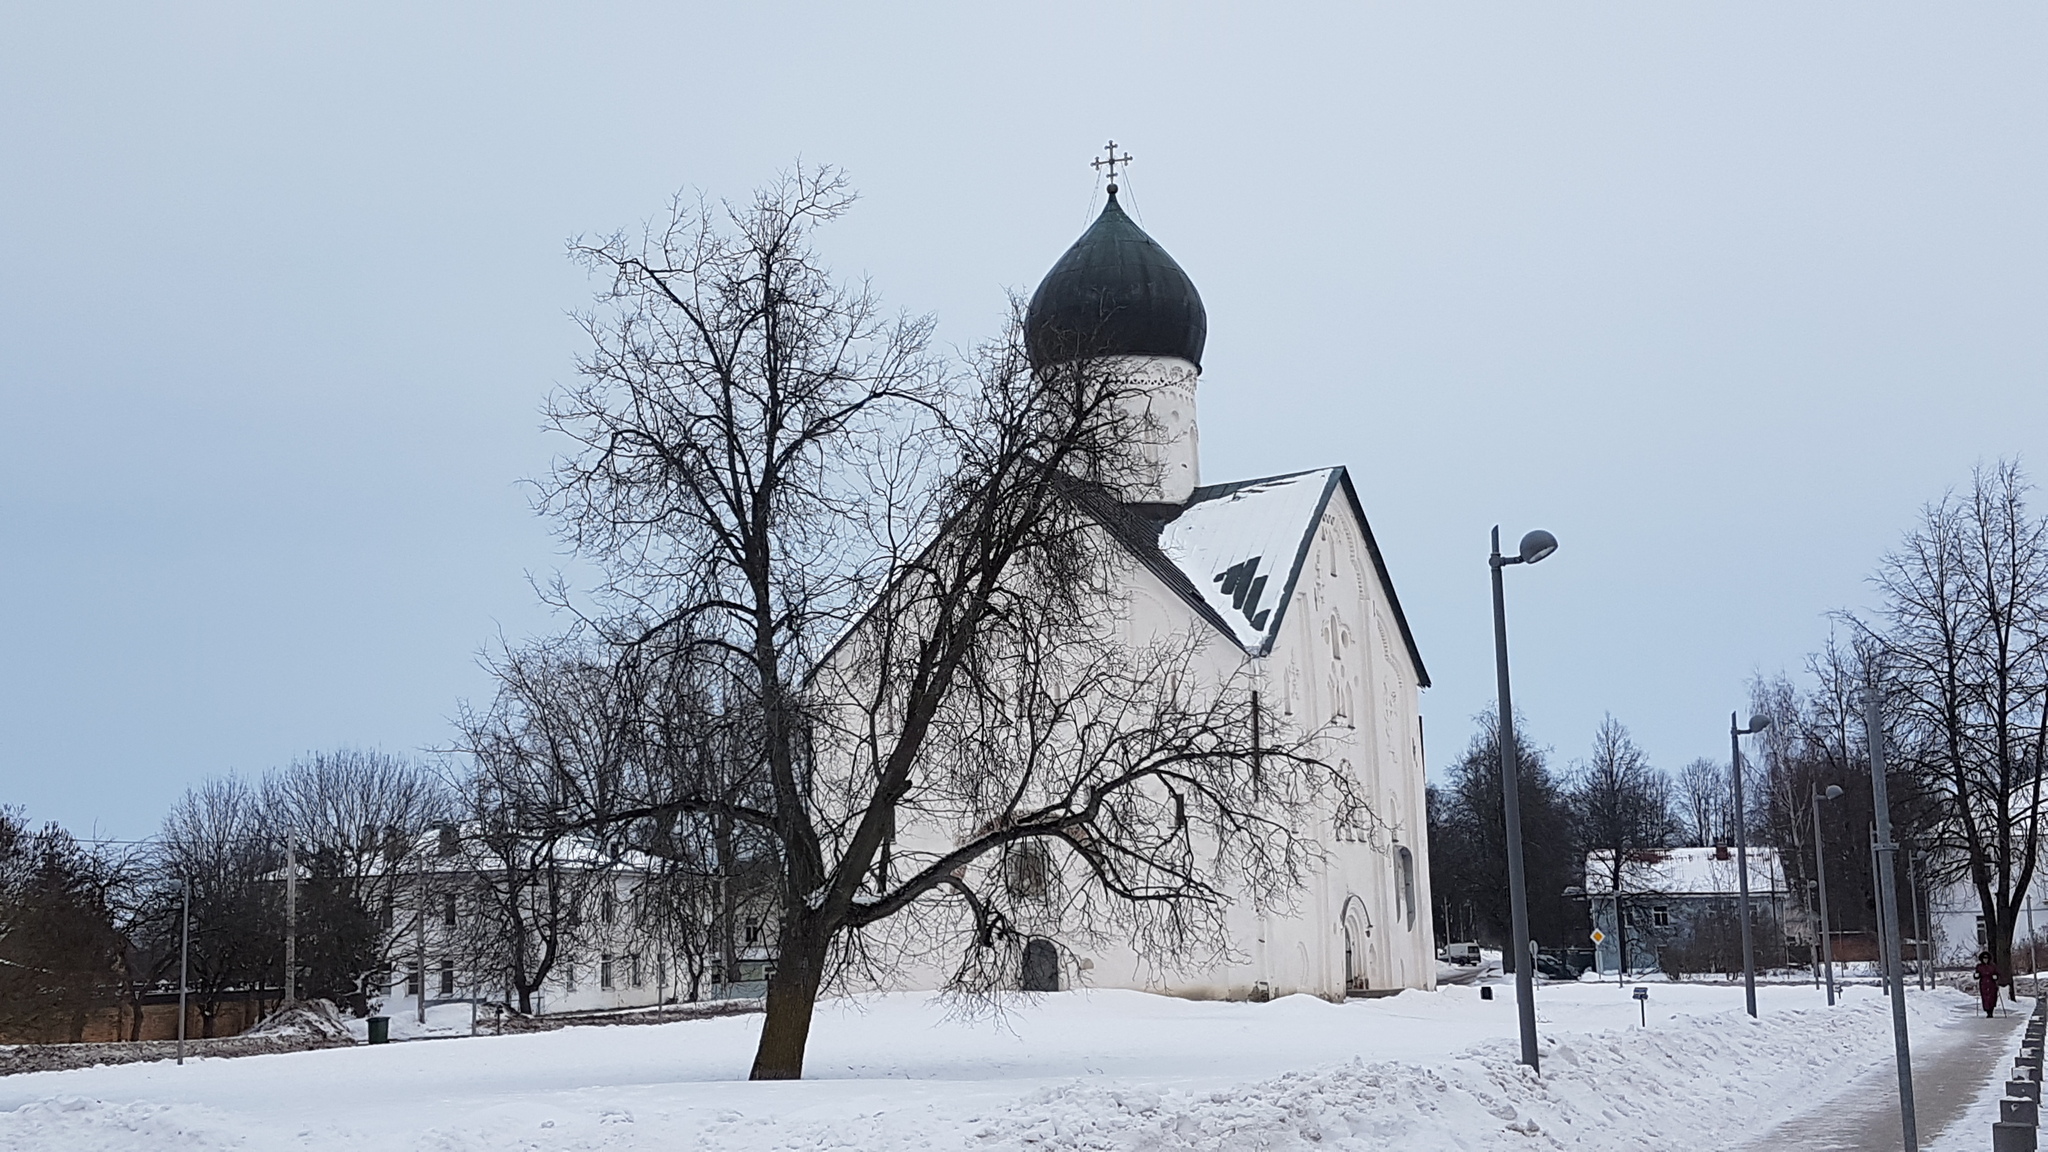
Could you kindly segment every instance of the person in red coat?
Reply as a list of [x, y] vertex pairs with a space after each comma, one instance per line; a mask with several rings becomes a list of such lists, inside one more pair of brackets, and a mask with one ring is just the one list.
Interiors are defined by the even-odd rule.
[[1977, 978], [1980, 998], [1987, 1017], [1995, 1015], [1999, 989], [1999, 974], [1988, 953], [1980, 953], [1979, 961], [1974, 970]]

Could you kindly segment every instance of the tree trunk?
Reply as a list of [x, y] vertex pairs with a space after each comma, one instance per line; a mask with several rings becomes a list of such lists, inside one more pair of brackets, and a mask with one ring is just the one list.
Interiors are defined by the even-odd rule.
[[1989, 942], [1993, 963], [1997, 966], [2000, 980], [2006, 987], [2010, 999], [2017, 1000], [2017, 990], [2012, 953], [2012, 944], [2018, 921], [2018, 906], [2009, 905], [2001, 912], [1987, 918]]
[[766, 1015], [750, 1080], [800, 1079], [811, 1022], [822, 977], [829, 931], [807, 919], [792, 919], [782, 936], [777, 964], [768, 981]]

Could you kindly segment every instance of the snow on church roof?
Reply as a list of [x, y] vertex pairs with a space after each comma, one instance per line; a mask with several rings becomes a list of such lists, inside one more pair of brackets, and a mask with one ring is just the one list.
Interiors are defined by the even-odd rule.
[[1341, 493], [1351, 508], [1422, 688], [1430, 683], [1384, 562], [1345, 469], [1341, 466], [1196, 489], [1185, 506], [1121, 505], [1077, 491], [1074, 496], [1141, 561], [1186, 601], [1200, 616], [1256, 657], [1270, 651], [1329, 500]]
[[1281, 607], [1292, 590], [1301, 558], [1307, 552], [1337, 469], [1323, 469], [1225, 487], [1221, 494], [1205, 496], [1210, 489], [1197, 490], [1184, 512], [1163, 526], [1157, 546], [1183, 573], [1240, 644], [1250, 651], [1259, 651], [1277, 626]]

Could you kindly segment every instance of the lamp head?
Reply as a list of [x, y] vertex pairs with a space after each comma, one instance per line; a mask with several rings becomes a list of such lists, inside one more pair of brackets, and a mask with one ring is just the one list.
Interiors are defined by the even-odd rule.
[[1558, 542], [1551, 533], [1538, 529], [1525, 534], [1519, 545], [1519, 557], [1522, 562], [1532, 564], [1540, 561], [1557, 550]]
[[1763, 713], [1753, 713], [1745, 732], [1752, 734], [1761, 732], [1771, 727], [1771, 718]]
[[1843, 789], [1838, 785], [1831, 785], [1824, 791], [1824, 798], [1830, 800], [1839, 799], [1843, 794]]

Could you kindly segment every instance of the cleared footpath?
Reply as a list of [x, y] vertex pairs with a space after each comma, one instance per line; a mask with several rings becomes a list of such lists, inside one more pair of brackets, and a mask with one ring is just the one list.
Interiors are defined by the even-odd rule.
[[[2005, 1003], [1999, 1018], [1985, 1018], [1972, 1002], [1958, 1002], [1952, 1017], [1933, 1030], [1921, 1029], [1912, 1036], [1913, 1081], [1919, 1139], [1922, 1149], [1932, 1148], [1950, 1125], [1961, 1119], [1982, 1093], [2003, 1084], [2002, 1069], [2010, 1063], [2017, 1035], [2025, 1023], [2031, 1000]], [[1809, 1149], [1818, 1152], [1896, 1152], [1902, 1146], [1896, 1072], [1891, 1046], [1872, 1052], [1872, 1064], [1816, 1107], [1773, 1128], [1749, 1147], [1756, 1149]], [[1979, 1134], [1981, 1146], [1989, 1148], [1989, 1130]]]

